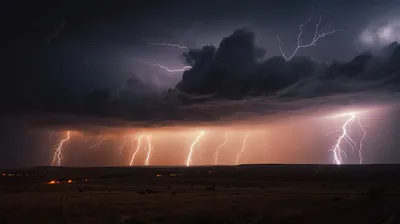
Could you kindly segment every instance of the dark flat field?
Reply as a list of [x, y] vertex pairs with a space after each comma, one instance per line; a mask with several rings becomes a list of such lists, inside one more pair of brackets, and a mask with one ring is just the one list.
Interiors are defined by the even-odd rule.
[[0, 178], [0, 223], [136, 223], [243, 223], [341, 223], [363, 223], [400, 223], [400, 165], [265, 165], [181, 167], [108, 167], [84, 168], [56, 167], [39, 167], [15, 170], [2, 170]]

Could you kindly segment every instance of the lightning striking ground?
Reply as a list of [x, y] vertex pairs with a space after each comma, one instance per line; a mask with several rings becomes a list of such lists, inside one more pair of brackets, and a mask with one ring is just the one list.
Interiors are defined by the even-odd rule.
[[241, 154], [245, 151], [246, 141], [248, 137], [248, 135], [250, 134], [246, 133], [243, 139], [241, 151], [237, 154], [236, 159], [236, 165], [238, 165], [239, 159]]
[[366, 132], [361, 122], [361, 118], [359, 117], [358, 119], [360, 128], [363, 133], [363, 135], [360, 141], [359, 148], [359, 160], [360, 164], [363, 164], [363, 159], [362, 152], [363, 146], [363, 142], [366, 136]]
[[[137, 142], [137, 147], [135, 151], [132, 155], [130, 163], [130, 166], [134, 165], [134, 160], [136, 156], [136, 155], [140, 149], [142, 135], [137, 138], [133, 139], [134, 140], [136, 139], [138, 143]], [[132, 140], [131, 143], [132, 145]]]
[[153, 147], [151, 143], [151, 141], [152, 135], [148, 135], [147, 137], [148, 147], [147, 158], [146, 156], [145, 164], [146, 166], [150, 165], [149, 160], [150, 160]]
[[192, 68], [192, 66], [184, 66], [183, 68], [177, 69], [171, 69], [167, 67], [157, 63], [158, 64], [153, 64], [143, 60], [140, 60], [140, 62], [144, 63], [150, 66], [157, 67], [161, 68], [170, 73], [181, 72], [183, 72], [184, 71]]
[[229, 133], [225, 132], [225, 138], [223, 143], [219, 145], [219, 146], [216, 151], [215, 154], [214, 164], [217, 165], [218, 163], [218, 157], [220, 149], [226, 144], [228, 138], [228, 134]]
[[303, 33], [303, 29], [312, 19], [314, 15], [315, 10], [313, 6], [312, 8], [312, 13], [310, 17], [299, 27], [300, 31], [297, 38], [297, 46], [292, 54], [288, 57], [286, 55], [283, 50], [279, 35], [277, 35], [277, 39], [279, 47], [281, 54], [285, 59], [286, 61], [290, 61], [296, 54], [301, 48], [306, 48], [310, 47], [315, 46], [320, 39], [332, 34], [333, 34], [338, 31], [338, 29], [321, 31], [320, 32], [319, 27], [321, 23], [322, 17], [320, 13], [319, 16], [319, 20], [315, 27], [315, 30], [313, 38], [308, 44], [302, 44], [301, 39], [301, 37]]
[[[347, 155], [345, 151], [344, 151], [342, 147], [342, 143], [345, 142], [352, 148], [352, 152], [355, 149], [359, 150], [358, 151], [359, 163], [362, 164], [363, 162], [363, 158], [362, 154], [363, 148], [363, 142], [366, 136], [366, 132], [361, 122], [361, 118], [354, 113], [350, 113], [346, 114], [338, 115], [341, 116], [350, 116], [346, 120], [341, 129], [341, 133], [337, 140], [335, 145], [333, 145], [329, 151], [333, 151], [333, 162], [337, 164], [338, 165], [342, 165], [343, 161], [342, 155], [346, 157], [347, 157]], [[363, 135], [358, 146], [357, 146], [356, 142], [350, 135], [350, 131], [351, 127], [356, 119], [358, 119], [358, 123]]]
[[204, 131], [200, 131], [199, 135], [196, 137], [195, 142], [194, 140], [190, 147], [190, 149], [186, 162], [186, 166], [189, 167], [191, 163], [192, 154], [194, 150], [194, 148], [204, 134]]
[[188, 47], [178, 44], [161, 43], [154, 43], [150, 42], [147, 44], [155, 46], [164, 46], [174, 48], [179, 48], [181, 50], [187, 50], [188, 48]]
[[70, 138], [70, 131], [67, 131], [67, 136], [66, 138], [61, 140], [56, 146], [54, 150], [55, 151], [53, 157], [52, 166], [53, 164], [53, 167], [57, 160], [57, 166], [60, 166], [63, 157], [63, 153], [62, 151], [64, 143], [67, 142]]

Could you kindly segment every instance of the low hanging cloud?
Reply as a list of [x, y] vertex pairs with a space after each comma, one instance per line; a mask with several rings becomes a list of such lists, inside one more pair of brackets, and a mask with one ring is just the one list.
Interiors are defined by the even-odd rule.
[[306, 114], [317, 109], [332, 108], [339, 108], [356, 102], [361, 105], [388, 104], [395, 102], [400, 86], [400, 45], [395, 41], [383, 49], [384, 54], [377, 55], [366, 53], [357, 56], [348, 62], [334, 62], [330, 64], [318, 62], [307, 57], [294, 57], [290, 62], [279, 56], [265, 59], [265, 49], [256, 46], [254, 32], [244, 29], [240, 29], [223, 39], [218, 47], [212, 46], [205, 46], [200, 49], [192, 49], [182, 55], [192, 68], [184, 72], [181, 80], [177, 85], [162, 93], [156, 92], [152, 86], [141, 81], [134, 76], [118, 90], [104, 89], [93, 91], [77, 100], [67, 98], [59, 100], [43, 100], [36, 104], [25, 102], [22, 107], [15, 107], [30, 122], [36, 125], [74, 128], [85, 128], [98, 126], [107, 127], [146, 127], [203, 124], [221, 124], [228, 121], [257, 119], [261, 117], [276, 116], [284, 117], [295, 114]]

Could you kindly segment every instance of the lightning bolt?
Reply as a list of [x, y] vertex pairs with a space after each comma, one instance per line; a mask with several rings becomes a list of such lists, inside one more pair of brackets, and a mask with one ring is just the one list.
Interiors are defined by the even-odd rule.
[[190, 166], [192, 154], [194, 150], [194, 148], [204, 134], [204, 131], [200, 131], [200, 132], [193, 143], [191, 144], [190, 149], [186, 162], [186, 166], [188, 167]]
[[215, 153], [215, 157], [214, 164], [217, 165], [218, 163], [218, 158], [219, 150], [226, 144], [228, 136], [228, 134], [229, 133], [225, 132], [225, 139], [223, 143], [221, 144], [220, 144]]
[[245, 150], [246, 141], [249, 134], [247, 133], [246, 133], [243, 139], [241, 151], [237, 154], [236, 159], [236, 165], [238, 165], [239, 160], [240, 156]]
[[[130, 166], [134, 165], [134, 159], [140, 148], [142, 135], [137, 138], [131, 139], [133, 140], [137, 140], [138, 144], [137, 142], [137, 147], [135, 152], [133, 154], [130, 162]], [[132, 145], [132, 140], [131, 143]]]
[[281, 54], [285, 59], [287, 61], [291, 60], [301, 48], [306, 48], [314, 46], [317, 46], [317, 43], [320, 39], [332, 34], [333, 34], [339, 30], [337, 29], [333, 30], [321, 31], [320, 32], [319, 27], [321, 23], [322, 17], [320, 13], [319, 16], [319, 20], [317, 24], [316, 25], [314, 35], [312, 40], [307, 44], [302, 44], [301, 41], [301, 37], [303, 33], [303, 29], [312, 19], [314, 15], [315, 10], [313, 6], [312, 8], [312, 13], [310, 17], [299, 27], [300, 31], [297, 38], [297, 46], [293, 53], [288, 58], [286, 55], [283, 50], [279, 35], [277, 35], [277, 38], [279, 47]]
[[153, 148], [151, 142], [152, 135], [148, 135], [147, 137], [148, 147], [148, 151], [147, 156], [145, 161], [145, 165], [147, 166], [149, 165], [149, 161], [151, 156], [151, 153]]
[[70, 138], [70, 131], [67, 131], [67, 136], [66, 138], [61, 140], [56, 146], [54, 150], [52, 165], [53, 165], [53, 167], [57, 160], [57, 166], [60, 166], [63, 156], [62, 152], [63, 144], [69, 140]]
[[[337, 164], [337, 165], [341, 165], [343, 162], [342, 156], [343, 154], [346, 158], [348, 156], [347, 155], [341, 146], [343, 141], [347, 143], [352, 149], [353, 153], [355, 151], [353, 150], [358, 148], [358, 150], [359, 163], [362, 164], [363, 162], [362, 149], [363, 151], [363, 142], [366, 136], [366, 132], [361, 122], [361, 118], [354, 113], [350, 113], [346, 115], [349, 116], [349, 117], [342, 126], [341, 130], [341, 134], [336, 141], [336, 144], [332, 146], [330, 150], [328, 150], [333, 152], [333, 162]], [[360, 128], [363, 133], [363, 135], [361, 139], [358, 147], [357, 146], [356, 141], [354, 141], [350, 135], [351, 126], [353, 125], [354, 120], [355, 120], [358, 119], [358, 123]]]
[[362, 150], [363, 148], [363, 142], [366, 136], [366, 132], [361, 122], [361, 118], [359, 117], [358, 119], [360, 128], [363, 133], [363, 136], [360, 141], [359, 148], [359, 159], [361, 165], [363, 162]]
[[174, 48], [179, 48], [181, 50], [187, 50], [188, 48], [188, 47], [181, 45], [177, 44], [161, 43], [154, 43], [150, 42], [147, 44], [155, 46], [164, 46]]
[[103, 137], [93, 145], [88, 148], [98, 148], [104, 143], [102, 142], [110, 138], [109, 136], [105, 136], [107, 137]]
[[133, 140], [131, 139], [127, 140], [125, 140], [121, 141], [117, 147], [119, 149], [120, 153], [121, 156], [123, 149], [123, 148], [126, 142], [131, 141]]
[[190, 69], [193, 67], [191, 66], [184, 66], [183, 68], [177, 69], [170, 69], [167, 67], [157, 63], [158, 64], [153, 64], [143, 60], [140, 60], [140, 62], [144, 63], [150, 66], [162, 68], [163, 69], [170, 73], [181, 72], [186, 71], [184, 70]]

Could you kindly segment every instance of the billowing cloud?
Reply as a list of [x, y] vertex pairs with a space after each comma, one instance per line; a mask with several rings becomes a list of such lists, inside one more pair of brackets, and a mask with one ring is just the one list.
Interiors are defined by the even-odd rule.
[[369, 47], [380, 46], [380, 47], [385, 46], [395, 41], [400, 41], [400, 19], [387, 19], [383, 21], [381, 20], [375, 21], [364, 29], [359, 38], [360, 38], [361, 42]]
[[257, 119], [268, 120], [269, 116], [282, 117], [293, 115], [304, 115], [320, 110], [339, 108], [353, 104], [368, 105], [393, 103], [400, 86], [400, 46], [396, 41], [384, 49], [385, 54], [381, 55], [366, 53], [357, 56], [348, 62], [321, 63], [306, 57], [294, 57], [290, 62], [279, 56], [266, 59], [264, 57], [266, 50], [256, 46], [253, 32], [241, 28], [221, 41], [219, 46], [205, 46], [200, 49], [192, 49], [183, 55], [191, 69], [184, 72], [181, 80], [177, 85], [162, 93], [157, 92], [155, 88], [134, 76], [118, 89], [98, 89], [78, 98], [49, 99], [36, 101], [41, 103], [22, 103], [23, 107], [15, 107], [31, 122], [35, 120], [34, 124], [86, 128], [95, 126], [118, 127], [142, 127], [205, 124], [222, 124], [226, 122]]

